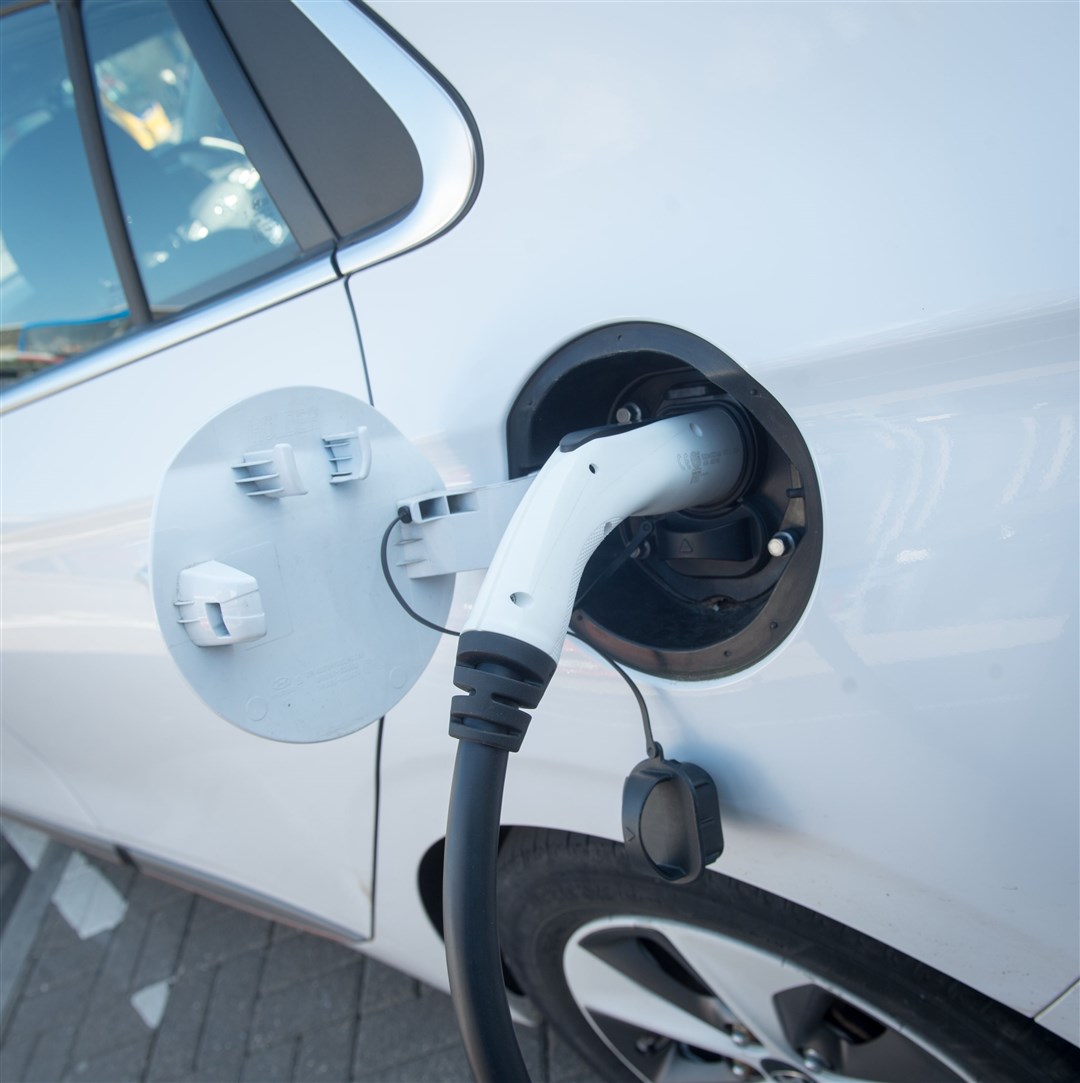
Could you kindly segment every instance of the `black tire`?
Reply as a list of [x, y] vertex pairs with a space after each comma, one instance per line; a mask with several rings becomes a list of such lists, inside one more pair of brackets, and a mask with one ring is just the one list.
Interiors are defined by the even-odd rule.
[[[619, 952], [619, 970], [637, 975], [651, 966], [665, 992], [670, 989], [701, 1018], [746, 1042], [744, 1031], [708, 1001], [712, 991], [695, 970], [695, 963], [658, 936], [643, 945], [623, 936], [616, 916], [636, 916], [663, 929], [665, 922], [688, 926], [700, 942], [746, 945], [767, 961], [775, 956], [793, 963], [800, 975], [821, 981], [821, 987], [804, 983], [794, 995], [803, 999], [781, 1015], [792, 1047], [831, 1057], [834, 1073], [818, 1067], [828, 1079], [856, 1078], [915, 1083], [961, 1079], [1003, 1083], [1080, 1080], [1080, 1052], [1039, 1025], [893, 949], [795, 904], [712, 872], [684, 888], [664, 884], [631, 866], [621, 845], [585, 836], [520, 828], [508, 832], [499, 857], [500, 936], [509, 973], [569, 1045], [607, 1079], [814, 1079], [816, 1065], [797, 1059], [780, 1062], [751, 1036], [760, 1056], [737, 1062], [634, 1026], [638, 1038], [609, 1018], [599, 1019], [612, 1041], [627, 1053], [624, 1060], [597, 1033], [576, 1004], [564, 971], [564, 951], [590, 922], [601, 922], [602, 931], [581, 942], [588, 951]], [[808, 1022], [806, 996], [822, 1002], [822, 1021]], [[653, 977], [646, 975], [645, 987], [656, 990]], [[899, 1035], [898, 1023], [918, 1044]], [[635, 1060], [640, 1076], [627, 1065]]]

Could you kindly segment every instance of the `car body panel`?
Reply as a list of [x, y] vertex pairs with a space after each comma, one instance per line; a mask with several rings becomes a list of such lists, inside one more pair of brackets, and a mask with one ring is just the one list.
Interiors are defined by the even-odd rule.
[[[1030, 1014], [1045, 1006], [1075, 976], [1080, 920], [1074, 853], [1078, 850], [1076, 690], [1068, 675], [1079, 649], [1070, 609], [1078, 593], [1073, 540], [1060, 529], [1062, 511], [1076, 508], [1075, 315], [1064, 312], [953, 336], [960, 361], [937, 357], [936, 381], [913, 395], [910, 377], [949, 337], [931, 333], [914, 350], [912, 337], [812, 366], [802, 410], [792, 411], [816, 458], [830, 527], [814, 599], [800, 626], [774, 654], [751, 671], [721, 681], [690, 684], [638, 678], [652, 706], [654, 730], [670, 756], [703, 764], [720, 787], [727, 849], [714, 868], [832, 916]], [[621, 780], [644, 752], [636, 708], [616, 675], [586, 647], [571, 644], [523, 748], [509, 768], [503, 820], [621, 838]], [[414, 757], [423, 727], [445, 713], [446, 677], [438, 676], [438, 654], [428, 677], [388, 718], [384, 748], [380, 862], [398, 866], [402, 849], [419, 855], [443, 832], [440, 802], [424, 827], [415, 812], [418, 795], [447, 784], [451, 748], [438, 760]], [[458, 627], [471, 599], [463, 582], [450, 624]], [[980, 592], [980, 582], [1009, 583], [1009, 589]], [[829, 401], [836, 387], [866, 391]], [[769, 388], [790, 405], [779, 379]], [[397, 926], [405, 914], [376, 917]]]
[[[377, 9], [459, 86], [485, 135], [485, 189], [472, 213], [439, 243], [351, 279], [376, 405], [430, 453], [448, 483], [485, 484], [506, 475], [502, 419], [524, 381], [558, 346], [589, 328], [629, 317], [679, 325], [719, 345], [766, 386], [796, 420], [815, 460], [824, 499], [825, 547], [816, 594], [798, 631], [753, 672], [695, 686], [643, 679], [666, 750], [712, 768], [727, 812], [728, 850], [716, 866], [876, 936], [1029, 1014], [1043, 1007], [1077, 974], [1077, 790], [1075, 569], [1077, 348], [1074, 64], [1065, 57], [1076, 11], [1001, 7], [712, 5], [622, 8], [616, 21], [596, 5], [420, 8], [386, 3]], [[503, 820], [619, 836], [619, 788], [641, 747], [635, 711], [616, 675], [572, 645], [508, 780]], [[450, 752], [413, 754], [425, 726], [439, 724], [450, 667], [447, 655], [387, 720], [379, 876], [403, 877], [441, 832], [441, 813], [417, 822], [417, 793], [445, 792]], [[394, 960], [412, 967], [429, 948], [405, 911], [378, 910], [376, 925]], [[413, 372], [421, 357], [430, 394], [418, 395]], [[470, 597], [461, 583], [459, 624]]]
[[[4, 679], [2, 685], [5, 749], [23, 746], [52, 769], [86, 811], [80, 828], [132, 850], [156, 854], [178, 869], [191, 868], [321, 917], [360, 939], [370, 931], [377, 727], [332, 745], [290, 746], [260, 740], [225, 723], [206, 708], [183, 679], [165, 648], [153, 610], [147, 568], [151, 504], [166, 467], [193, 430], [251, 391], [294, 383], [299, 370], [311, 381], [366, 399], [362, 360], [344, 284], [336, 282], [173, 346], [137, 364], [124, 365], [5, 416], [3, 434]], [[22, 766], [5, 762], [4, 802], [12, 812], [54, 823], [59, 815], [50, 796], [7, 782]], [[36, 470], [22, 468], [32, 453]]]
[[1055, 1033], [1076, 1045], [1080, 1045], [1080, 983], [1076, 983], [1037, 1016], [1037, 1021]]

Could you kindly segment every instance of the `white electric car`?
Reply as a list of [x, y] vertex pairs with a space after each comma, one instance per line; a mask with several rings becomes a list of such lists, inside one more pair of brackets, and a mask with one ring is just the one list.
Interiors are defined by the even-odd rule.
[[[676, 513], [610, 522], [568, 611], [572, 637], [505, 784], [498, 886], [507, 987], [522, 1016], [538, 1009], [598, 1070], [615, 1079], [812, 1081], [1065, 1080], [1080, 1076], [1080, 746], [1078, 742], [1078, 6], [1074, 3], [353, 3], [348, 0], [18, 0], [0, 8], [2, 279], [2, 812], [215, 896], [342, 940], [432, 983], [445, 985], [440, 886], [453, 742], [447, 734], [456, 641], [431, 627], [462, 628], [502, 532], [535, 473], [569, 433], [719, 408], [738, 426], [746, 457], [732, 495]], [[637, 703], [612, 659], [633, 679], [668, 756], [705, 769], [718, 789], [725, 851], [693, 884], [670, 884], [633, 861], [624, 841], [621, 789], [646, 748]]]

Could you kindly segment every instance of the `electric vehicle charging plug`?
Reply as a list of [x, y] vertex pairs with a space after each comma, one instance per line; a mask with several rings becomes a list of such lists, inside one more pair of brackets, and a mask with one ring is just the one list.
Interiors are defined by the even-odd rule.
[[658, 515], [699, 505], [721, 503], [734, 496], [741, 482], [747, 452], [742, 428], [726, 410], [719, 407], [631, 426], [614, 426], [566, 437], [544, 465], [518, 507], [505, 532], [464, 629], [497, 632], [529, 644], [558, 660], [581, 574], [590, 556], [607, 534], [628, 516]]
[[[509, 751], [518, 750], [531, 716], [525, 713], [538, 705], [555, 670], [583, 569], [603, 538], [628, 516], [660, 514], [736, 498], [747, 453], [742, 430], [726, 410], [717, 407], [628, 427], [615, 427], [569, 436], [548, 460], [517, 509], [503, 537], [459, 641], [455, 684], [468, 694], [452, 699], [450, 731], [460, 740], [451, 793], [444, 861], [444, 932], [451, 991], [466, 1053], [479, 1083], [528, 1083], [528, 1074], [518, 1048], [506, 999], [496, 921], [495, 880], [502, 794]], [[649, 784], [641, 800], [667, 791], [666, 785]]]

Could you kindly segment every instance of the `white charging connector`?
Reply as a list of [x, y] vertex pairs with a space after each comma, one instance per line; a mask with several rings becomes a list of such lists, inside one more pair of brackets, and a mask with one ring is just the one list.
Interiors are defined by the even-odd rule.
[[717, 503], [732, 495], [742, 476], [746, 453], [742, 430], [727, 410], [715, 407], [619, 430], [610, 428], [566, 438], [559, 451], [552, 454], [519, 505], [503, 537], [464, 630], [495, 632], [530, 644], [558, 660], [582, 570], [605, 536], [629, 516], [665, 513], [697, 505]]

